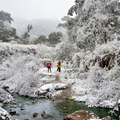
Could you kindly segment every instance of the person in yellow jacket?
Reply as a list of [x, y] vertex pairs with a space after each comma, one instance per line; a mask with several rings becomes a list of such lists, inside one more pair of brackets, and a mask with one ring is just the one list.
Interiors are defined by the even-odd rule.
[[57, 64], [57, 68], [58, 66], [57, 71], [61, 72], [61, 64], [60, 60]]

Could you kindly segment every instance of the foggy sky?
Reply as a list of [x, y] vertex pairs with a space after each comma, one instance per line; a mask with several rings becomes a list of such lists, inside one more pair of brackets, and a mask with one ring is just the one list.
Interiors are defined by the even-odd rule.
[[69, 8], [73, 5], [75, 0], [0, 0], [0, 11], [2, 10], [6, 12], [10, 13], [12, 18], [16, 17], [21, 18], [23, 18], [29, 20], [41, 18], [53, 18], [60, 19], [64, 16], [66, 16]]

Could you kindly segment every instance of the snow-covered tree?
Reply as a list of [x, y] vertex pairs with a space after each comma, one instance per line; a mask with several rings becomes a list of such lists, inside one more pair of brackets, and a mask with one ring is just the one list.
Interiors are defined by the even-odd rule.
[[27, 31], [22, 35], [22, 40], [23, 44], [28, 44], [30, 42], [29, 39], [30, 35], [29, 32], [33, 29], [32, 25], [28, 25], [27, 27]]
[[34, 44], [42, 43], [46, 42], [46, 36], [44, 35], [40, 35], [34, 42]]
[[[68, 16], [66, 16], [61, 20], [66, 21], [62, 24], [59, 24], [59, 26], [63, 26], [63, 27], [67, 28], [67, 35], [68, 37], [66, 42], [74, 46], [75, 51], [79, 48], [82, 49], [88, 48], [90, 49], [94, 49], [96, 44], [101, 44], [106, 43], [115, 39], [116, 38], [120, 39], [119, 38], [120, 30], [119, 31], [120, 23], [120, 4], [119, 0], [76, 0], [74, 5], [68, 10]], [[66, 46], [62, 45], [62, 48], [67, 47], [69, 46]], [[71, 51], [71, 47], [69, 51], [70, 53]], [[75, 52], [74, 51], [73, 50], [71, 54]]]
[[16, 29], [10, 26], [10, 25], [13, 20], [11, 17], [12, 16], [8, 13], [3, 11], [0, 11], [0, 38], [3, 42], [7, 42], [10, 41], [10, 40], [15, 38], [16, 36]]
[[5, 21], [11, 24], [11, 20], [12, 21], [14, 20], [12, 19], [10, 14], [6, 12], [2, 11], [0, 11], [0, 24], [3, 24]]
[[48, 37], [48, 41], [52, 44], [56, 44], [56, 43], [60, 42], [61, 36], [62, 38], [62, 33], [60, 32], [54, 32], [50, 33]]

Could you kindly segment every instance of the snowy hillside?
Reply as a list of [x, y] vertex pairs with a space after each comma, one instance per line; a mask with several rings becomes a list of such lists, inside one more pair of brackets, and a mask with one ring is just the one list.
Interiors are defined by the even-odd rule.
[[[62, 89], [67, 89], [68, 86], [71, 86], [71, 97], [79, 101], [86, 101], [87, 106], [94, 106], [107, 107], [114, 108], [117, 101], [120, 97], [120, 89], [119, 85], [120, 81], [120, 41], [114, 41], [108, 43], [101, 46], [97, 45], [94, 51], [85, 50], [81, 50], [80, 52], [75, 54], [72, 61], [62, 61], [62, 71], [60, 74], [56, 72], [56, 67], [57, 61], [54, 61], [51, 56], [54, 53], [53, 48], [48, 47], [41, 44], [36, 46], [34, 45], [18, 45], [2, 43], [0, 45], [1, 64], [0, 65], [0, 87], [10, 92], [17, 92], [22, 95], [41, 97], [44, 96], [54, 97], [56, 94], [60, 94]], [[46, 62], [51, 59], [52, 65], [52, 73], [47, 73]], [[56, 79], [59, 74], [59, 80], [56, 84]], [[56, 90], [60, 90], [59, 92]], [[11, 97], [7, 97], [11, 99]]]

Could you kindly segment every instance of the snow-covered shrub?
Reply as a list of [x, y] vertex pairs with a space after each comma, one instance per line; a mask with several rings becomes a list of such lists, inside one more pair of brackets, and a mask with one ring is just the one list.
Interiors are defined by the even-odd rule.
[[[26, 95], [35, 97], [38, 96], [34, 93], [37, 91], [38, 85], [41, 79], [41, 74], [39, 73], [40, 69], [45, 68], [45, 63], [48, 59], [49, 61], [49, 55], [52, 49], [44, 45], [21, 45], [17, 44], [1, 43], [0, 46], [0, 54], [2, 50], [1, 58], [2, 62], [0, 65], [0, 83], [1, 87], [5, 87], [9, 86], [7, 89], [7, 91], [12, 92], [17, 92], [22, 95]], [[42, 81], [41, 82], [42, 84]]]
[[[101, 45], [97, 45], [94, 51], [85, 50], [81, 50], [80, 52], [75, 54], [73, 57], [73, 66], [74, 66], [78, 69], [78, 73], [77, 78], [75, 81], [75, 83], [72, 87], [72, 89], [73, 93], [78, 95], [79, 97], [75, 99], [82, 101], [86, 101], [86, 104], [91, 107], [95, 106], [108, 107], [113, 108], [116, 104], [119, 98], [120, 98], [119, 94], [120, 88], [119, 89], [120, 77], [120, 64], [119, 59], [120, 59], [119, 55], [120, 51], [120, 41], [114, 40], [116, 41], [109, 42], [106, 44]], [[111, 59], [105, 59], [105, 57], [109, 57]], [[86, 69], [86, 64], [88, 67], [87, 71]], [[109, 66], [112, 65], [112, 66], [109, 70]], [[106, 66], [101, 66], [101, 64], [103, 64]], [[84, 73], [84, 78], [83, 76]], [[79, 62], [79, 66], [78, 64]]]
[[7, 103], [11, 101], [12, 100], [13, 100], [12, 96], [7, 92], [1, 88], [0, 89], [0, 102], [5, 103]]

